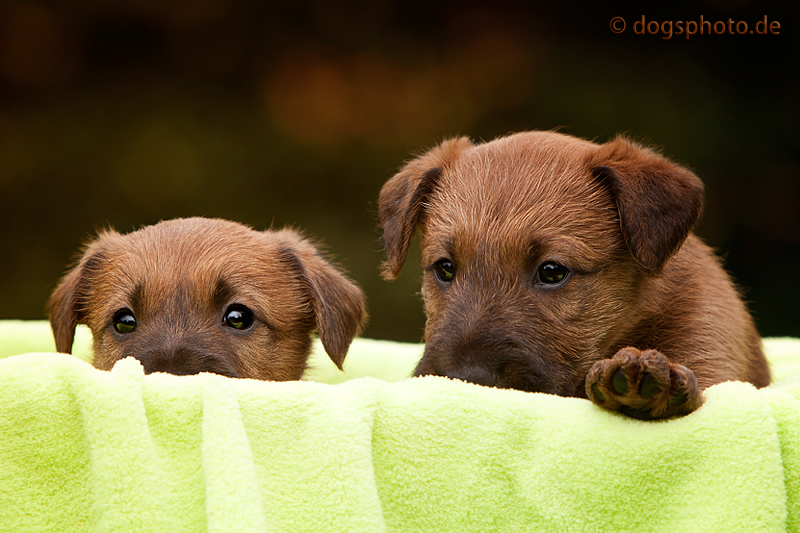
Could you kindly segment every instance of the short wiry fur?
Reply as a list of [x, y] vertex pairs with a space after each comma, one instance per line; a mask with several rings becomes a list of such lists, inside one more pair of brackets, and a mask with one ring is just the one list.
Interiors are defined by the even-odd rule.
[[[194, 218], [167, 221], [124, 235], [108, 229], [87, 245], [78, 263], [65, 275], [49, 301], [49, 314], [58, 352], [70, 353], [77, 324], [87, 324], [93, 333], [94, 366], [108, 371], [119, 359], [131, 356], [139, 360], [147, 372], [160, 371], [178, 374], [192, 374], [207, 371], [229, 376], [274, 380], [293, 380], [301, 378], [311, 347], [310, 333], [316, 329], [329, 356], [340, 369], [349, 346], [365, 318], [364, 301], [360, 289], [339, 270], [321, 256], [314, 246], [293, 229], [258, 232], [235, 222], [216, 219]], [[255, 316], [251, 327], [239, 330], [226, 325], [225, 317], [232, 305], [245, 306]], [[114, 328], [113, 318], [121, 310], [129, 310], [136, 320], [136, 330], [122, 334]]]
[[[378, 201], [386, 256], [383, 275], [390, 280], [399, 276], [415, 231], [420, 230], [424, 277], [422, 293], [427, 318], [424, 354], [414, 375], [442, 375], [491, 386], [590, 398], [596, 404], [640, 418], [659, 418], [689, 413], [702, 403], [701, 390], [725, 380], [744, 380], [763, 387], [771, 381], [757, 330], [740, 296], [711, 250], [690, 232], [702, 209], [703, 185], [693, 173], [647, 148], [620, 137], [601, 145], [553, 132], [526, 132], [475, 145], [465, 137], [448, 140], [411, 161], [384, 185]], [[537, 272], [548, 261], [568, 268], [569, 275], [559, 284], [543, 284]], [[443, 280], [435, 274], [439, 260], [449, 261], [455, 270], [452, 280]]]

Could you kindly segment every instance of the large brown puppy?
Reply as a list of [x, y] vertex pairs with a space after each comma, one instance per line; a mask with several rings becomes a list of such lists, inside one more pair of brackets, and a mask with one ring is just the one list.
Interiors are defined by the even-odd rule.
[[158, 371], [182, 374], [213, 372], [229, 376], [274, 380], [293, 380], [301, 378], [311, 347], [310, 333], [316, 329], [329, 356], [340, 369], [349, 346], [365, 317], [363, 295], [358, 287], [318, 253], [313, 245], [292, 230], [258, 232], [234, 222], [215, 219], [193, 218], [167, 221], [124, 235], [107, 229], [87, 246], [78, 264], [67, 273], [49, 300], [49, 315], [58, 351], [70, 353], [76, 324], [87, 324], [93, 333], [94, 367], [109, 370], [116, 361], [131, 355], [141, 362], [146, 373]]
[[473, 145], [466, 137], [449, 140], [408, 163], [384, 185], [379, 197], [379, 210], [386, 253], [384, 276], [392, 280], [400, 274], [415, 230], [420, 229], [424, 278], [422, 292], [427, 319], [425, 352], [414, 375], [443, 375], [485, 385], [590, 398], [595, 404], [642, 418], [659, 418], [690, 413], [702, 403], [701, 389], [726, 380], [743, 380], [764, 387], [771, 379], [754, 323], [731, 281], [710, 249], [690, 232], [702, 209], [703, 185], [693, 173], [646, 148], [620, 137], [601, 145], [554, 132], [517, 133], [485, 144]]

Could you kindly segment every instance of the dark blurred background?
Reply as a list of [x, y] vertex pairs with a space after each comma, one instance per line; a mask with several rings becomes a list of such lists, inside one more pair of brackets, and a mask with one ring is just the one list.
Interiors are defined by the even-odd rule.
[[[456, 134], [483, 141], [517, 130], [559, 128], [564, 132], [604, 142], [618, 132], [660, 146], [667, 155], [695, 170], [707, 185], [707, 205], [697, 233], [726, 255], [726, 265], [744, 287], [763, 335], [800, 335], [800, 137], [797, 11], [792, 5], [748, 1], [672, 2], [668, 10], [611, 7], [608, 3], [461, 2], [317, 1], [153, 0], [131, 1], [66, 0], [58, 2], [4, 1], [0, 10], [0, 318], [43, 318], [46, 299], [81, 243], [103, 225], [126, 231], [167, 218], [196, 215], [234, 219], [258, 228], [295, 224], [319, 239], [368, 293], [371, 316], [367, 337], [420, 341], [424, 321], [418, 293], [421, 273], [415, 254], [399, 280], [390, 284], [379, 279], [380, 250], [375, 201], [381, 186], [411, 154]], [[758, 21], [779, 22], [779, 33], [680, 35], [634, 33], [634, 21], [701, 20], [746, 22], [752, 31]], [[609, 23], [619, 15], [627, 22], [625, 31], [615, 35]]]

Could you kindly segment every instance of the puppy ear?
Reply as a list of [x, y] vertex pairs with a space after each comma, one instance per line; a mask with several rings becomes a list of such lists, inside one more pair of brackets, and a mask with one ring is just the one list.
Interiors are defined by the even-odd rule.
[[53, 333], [57, 351], [61, 353], [71, 353], [76, 325], [86, 322], [85, 308], [89, 290], [101, 267], [104, 257], [104, 245], [107, 240], [120, 235], [112, 230], [105, 230], [93, 241], [86, 245], [82, 254], [76, 265], [65, 274], [49, 299], [47, 306], [47, 312]]
[[670, 257], [677, 252], [699, 217], [703, 203], [703, 184], [696, 175], [653, 151], [620, 136], [600, 147], [589, 159], [589, 167], [594, 177], [610, 191], [614, 198], [619, 212], [622, 233], [637, 264], [648, 273], [655, 274], [659, 272]]
[[299, 274], [299, 278], [308, 294], [313, 309], [317, 332], [324, 347], [331, 359], [340, 370], [350, 345], [366, 321], [365, 298], [360, 288], [337, 267], [323, 257], [314, 245], [292, 230], [282, 230], [281, 233], [287, 245], [284, 249], [284, 257]]
[[443, 171], [465, 150], [473, 145], [467, 137], [449, 139], [408, 163], [384, 185], [379, 195], [378, 203], [383, 245], [386, 253], [382, 274], [385, 279], [392, 280], [397, 278], [405, 262], [410, 244], [427, 198], [436, 187]]

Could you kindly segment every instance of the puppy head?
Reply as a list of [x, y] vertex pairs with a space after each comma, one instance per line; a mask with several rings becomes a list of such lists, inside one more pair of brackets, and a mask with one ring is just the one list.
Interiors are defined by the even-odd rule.
[[89, 243], [78, 262], [61, 281], [47, 304], [57, 350], [70, 354], [76, 324], [87, 324], [93, 333], [95, 367], [109, 370], [117, 360], [130, 356], [139, 359], [146, 372], [163, 371], [178, 374], [192, 374], [205, 371], [231, 376], [273, 380], [300, 379], [311, 347], [310, 333], [316, 329], [329, 356], [340, 369], [348, 348], [365, 318], [363, 295], [356, 285], [317, 252], [315, 247], [294, 230], [258, 232], [237, 223], [221, 220], [194, 218], [167, 221], [124, 235], [107, 229]]
[[645, 279], [656, 276], [685, 240], [701, 211], [703, 186], [693, 174], [648, 149], [620, 137], [602, 145], [551, 132], [529, 132], [474, 146], [467, 138], [450, 140], [407, 164], [381, 190], [379, 206], [386, 256], [384, 276], [392, 280], [399, 274], [415, 231], [420, 230], [424, 273], [422, 293], [427, 319], [425, 336], [427, 347], [415, 374], [440, 374], [488, 385], [570, 395], [581, 393], [581, 381], [591, 365], [617, 341], [619, 333], [636, 312], [636, 296]]

